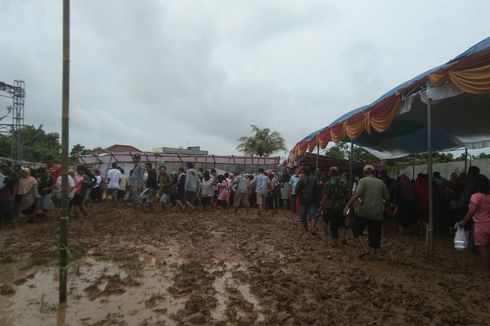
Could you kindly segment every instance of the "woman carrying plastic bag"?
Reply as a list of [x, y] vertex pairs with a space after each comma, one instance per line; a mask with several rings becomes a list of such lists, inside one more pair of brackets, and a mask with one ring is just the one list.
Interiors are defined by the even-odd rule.
[[[485, 175], [477, 175], [475, 184], [477, 192], [472, 195], [471, 197], [468, 211], [463, 220], [458, 223], [458, 233], [470, 219], [473, 219], [474, 225], [474, 241], [477, 248], [484, 268], [489, 269], [490, 264], [489, 259], [488, 251], [490, 243], [490, 181]], [[456, 245], [456, 236], [455, 238], [455, 247]]]
[[468, 231], [465, 231], [465, 228], [460, 226], [457, 224], [455, 225], [456, 231], [454, 239], [454, 245], [455, 249], [459, 250], [463, 250], [467, 248], [468, 246]]

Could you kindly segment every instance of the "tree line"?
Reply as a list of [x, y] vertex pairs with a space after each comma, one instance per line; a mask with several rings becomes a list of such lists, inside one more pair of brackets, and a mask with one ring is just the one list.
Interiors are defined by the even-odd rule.
[[[61, 152], [60, 135], [56, 132], [46, 132], [41, 124], [37, 127], [32, 125], [28, 125], [23, 127], [21, 131], [22, 135], [22, 156], [23, 160], [33, 162], [43, 162], [48, 157], [52, 157], [55, 161], [59, 162], [61, 158]], [[0, 156], [10, 158], [12, 154], [11, 152], [14, 139], [11, 135], [0, 135]], [[85, 148], [83, 145], [77, 144], [72, 147], [70, 154], [70, 158], [73, 164], [76, 162], [76, 158], [79, 153], [81, 155], [90, 153], [91, 149]]]

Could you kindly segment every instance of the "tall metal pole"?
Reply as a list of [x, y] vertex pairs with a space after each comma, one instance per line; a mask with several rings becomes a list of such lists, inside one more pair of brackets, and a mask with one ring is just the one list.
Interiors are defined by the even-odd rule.
[[431, 257], [433, 253], [433, 190], [432, 153], [432, 129], [431, 122], [432, 124], [431, 111], [431, 100], [432, 99], [428, 98], [427, 103], [427, 135], [428, 157], [428, 164], [427, 168], [428, 178], [428, 203], [429, 215], [428, 238], [428, 252]]
[[468, 151], [466, 147], [465, 148], [465, 154], [464, 169], [464, 173], [467, 173], [468, 157]]
[[349, 186], [352, 187], [353, 181], [353, 164], [354, 146], [352, 140], [350, 143], [350, 150], [349, 167]]
[[413, 157], [412, 168], [412, 180], [415, 180], [415, 166], [416, 160], [416, 156], [414, 153]]
[[62, 155], [62, 166], [61, 171], [62, 175], [61, 198], [60, 233], [60, 264], [59, 268], [60, 272], [59, 285], [59, 301], [62, 305], [67, 302], [67, 285], [68, 263], [68, 243], [67, 234], [69, 214], [68, 205], [68, 157], [69, 135], [69, 75], [70, 53], [70, 0], [63, 0], [63, 46], [62, 87]]
[[317, 145], [317, 152], [316, 161], [315, 176], [318, 174], [319, 160], [320, 151], [320, 147], [321, 146]]

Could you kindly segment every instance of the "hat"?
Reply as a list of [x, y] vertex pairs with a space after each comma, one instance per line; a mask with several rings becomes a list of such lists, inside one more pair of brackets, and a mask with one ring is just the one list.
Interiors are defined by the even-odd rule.
[[372, 165], [365, 165], [363, 169], [364, 172], [374, 172], [375, 170], [374, 166]]

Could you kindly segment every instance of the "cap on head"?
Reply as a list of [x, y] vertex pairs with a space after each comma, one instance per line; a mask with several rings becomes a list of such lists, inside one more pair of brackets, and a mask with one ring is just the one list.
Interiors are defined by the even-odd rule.
[[365, 165], [363, 169], [363, 172], [368, 173], [369, 173], [369, 174], [374, 172], [375, 170], [375, 169], [373, 165], [368, 165], [370, 164], [366, 165]]

